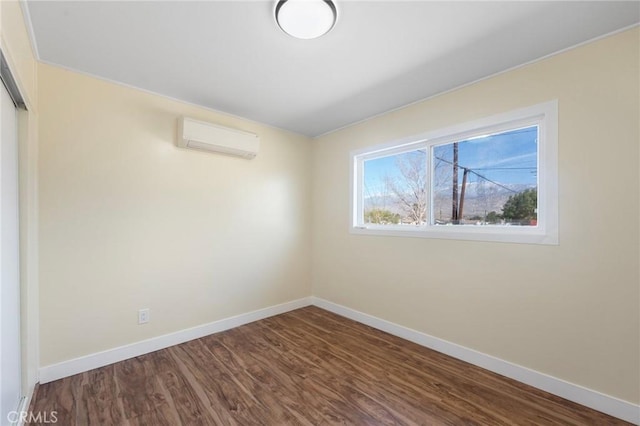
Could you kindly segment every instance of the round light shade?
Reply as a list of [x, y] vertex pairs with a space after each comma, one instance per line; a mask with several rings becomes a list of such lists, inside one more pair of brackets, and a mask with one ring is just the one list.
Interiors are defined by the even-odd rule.
[[319, 37], [327, 33], [334, 26], [337, 16], [337, 11], [334, 3], [330, 0], [279, 0], [276, 6], [275, 13], [276, 21], [282, 30], [291, 36], [302, 39], [311, 39]]

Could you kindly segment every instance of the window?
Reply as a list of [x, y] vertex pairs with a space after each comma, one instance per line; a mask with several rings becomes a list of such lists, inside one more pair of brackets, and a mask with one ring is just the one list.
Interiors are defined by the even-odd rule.
[[351, 154], [352, 176], [352, 233], [365, 234], [527, 243], [558, 244], [557, 216], [557, 102], [554, 101], [382, 145], [359, 150]]

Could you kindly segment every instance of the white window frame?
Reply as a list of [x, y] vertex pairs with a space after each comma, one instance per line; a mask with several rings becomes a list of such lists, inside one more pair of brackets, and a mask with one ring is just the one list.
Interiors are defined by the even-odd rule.
[[[350, 232], [354, 234], [482, 241], [516, 243], [558, 245], [558, 101], [554, 100], [536, 105], [409, 137], [383, 144], [352, 151], [350, 155]], [[432, 197], [431, 178], [433, 171], [433, 146], [456, 142], [487, 134], [492, 134], [534, 125], [538, 125], [538, 218], [536, 226], [504, 226], [432, 225]], [[417, 149], [427, 149], [427, 196], [428, 202], [427, 223], [423, 225], [390, 225], [364, 224], [363, 203], [364, 161], [410, 151]]]

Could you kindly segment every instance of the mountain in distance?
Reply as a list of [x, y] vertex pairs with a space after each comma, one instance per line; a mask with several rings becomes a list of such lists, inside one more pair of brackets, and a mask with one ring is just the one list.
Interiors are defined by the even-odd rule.
[[[463, 218], [468, 219], [472, 217], [478, 217], [483, 218], [491, 211], [501, 214], [504, 205], [510, 196], [528, 189], [537, 187], [536, 185], [524, 184], [497, 184], [490, 182], [471, 182], [466, 184], [463, 213]], [[440, 187], [435, 193], [433, 211], [435, 220], [450, 220], [452, 207], [452, 184], [447, 187]], [[399, 199], [394, 193], [365, 197], [364, 202], [365, 211], [376, 208], [383, 209], [403, 215], [403, 211], [400, 207]], [[460, 186], [458, 192], [459, 197], [462, 191]]]

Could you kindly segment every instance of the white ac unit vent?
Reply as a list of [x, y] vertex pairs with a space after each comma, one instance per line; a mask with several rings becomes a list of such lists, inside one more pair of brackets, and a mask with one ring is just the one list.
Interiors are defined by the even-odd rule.
[[259, 138], [256, 134], [196, 120], [189, 118], [183, 117], [179, 119], [178, 134], [178, 146], [186, 148], [196, 149], [243, 157], [247, 159], [253, 159], [257, 155], [259, 148]]

